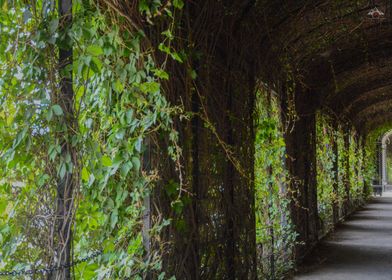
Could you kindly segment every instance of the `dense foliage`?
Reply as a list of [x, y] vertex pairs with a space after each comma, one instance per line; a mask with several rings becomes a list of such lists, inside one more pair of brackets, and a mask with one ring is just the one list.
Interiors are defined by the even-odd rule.
[[255, 205], [256, 215], [256, 242], [258, 246], [258, 253], [261, 277], [268, 279], [281, 279], [292, 268], [293, 248], [296, 238], [296, 234], [291, 223], [289, 208], [290, 204], [290, 200], [288, 182], [290, 178], [285, 166], [286, 157], [285, 148], [285, 144], [283, 136], [284, 130], [281, 120], [279, 106], [279, 102], [275, 94], [272, 90], [263, 86], [258, 90], [257, 98], [255, 122], [256, 128], [255, 151], [255, 181], [256, 201]]
[[[217, 9], [200, 5], [189, 13], [187, 2], [180, 0], [101, 1], [73, 0], [72, 20], [59, 12], [57, 1], [0, 1], [0, 271], [35, 269], [63, 265], [59, 259], [67, 241], [71, 240], [73, 261], [98, 252], [97, 256], [71, 267], [75, 279], [174, 279], [174, 275], [200, 277], [240, 278], [252, 275], [260, 279], [283, 279], [294, 266], [298, 253], [296, 249], [316, 236], [310, 227], [303, 229], [298, 223], [309, 216], [310, 209], [302, 207], [314, 202], [320, 236], [331, 230], [336, 222], [335, 217], [344, 218], [367, 198], [371, 178], [375, 172], [375, 154], [375, 133], [369, 135], [367, 147], [351, 125], [333, 124], [330, 115], [317, 113], [315, 145], [292, 132], [307, 125], [300, 119], [315, 115], [301, 96], [302, 78], [289, 55], [279, 55], [285, 84], [277, 83], [271, 88], [254, 77], [256, 70], [242, 62], [254, 59], [247, 52], [255, 41], [248, 37], [249, 48], [233, 44], [231, 26], [251, 26], [245, 19], [252, 8], [245, 9], [239, 18], [229, 18], [239, 10], [237, 6], [223, 8], [220, 14], [227, 18], [209, 26], [202, 16], [216, 17]], [[64, 184], [72, 185], [67, 213], [60, 212], [59, 189]], [[296, 154], [300, 160], [287, 153], [288, 136], [294, 134], [290, 145], [311, 148]], [[336, 38], [331, 33], [331, 38], [310, 46], [309, 52], [318, 52]], [[72, 225], [65, 239], [58, 232], [65, 216]], [[317, 161], [316, 175], [305, 156], [313, 147]], [[64, 95], [64, 81], [70, 82], [72, 95]], [[229, 51], [222, 56], [221, 45], [229, 41]], [[69, 59], [61, 59], [63, 51], [68, 51]], [[310, 197], [317, 186], [317, 200]], [[326, 35], [318, 30], [315, 38]], [[308, 240], [298, 241], [302, 233]], [[350, 6], [346, 12], [352, 13], [354, 8]], [[307, 171], [317, 179], [313, 182]], [[223, 1], [215, 1], [218, 8]]]
[[[149, 148], [145, 143], [145, 139], [153, 139], [158, 133], [167, 134], [173, 143], [177, 140], [176, 132], [172, 127], [171, 115], [178, 112], [178, 108], [171, 107], [161, 93], [159, 80], [169, 78], [165, 72], [155, 66], [150, 52], [141, 48], [142, 33], [126, 31], [109, 24], [106, 13], [93, 3], [74, 2], [74, 18], [72, 26], [61, 27], [62, 19], [58, 17], [55, 6], [52, 2], [38, 1], [32, 6], [26, 6], [22, 3], [9, 7], [4, 3], [1, 15], [0, 97], [1, 105], [0, 123], [1, 131], [0, 149], [1, 161], [1, 236], [0, 268], [5, 269], [17, 269], [47, 266], [54, 261], [53, 243], [58, 242], [53, 233], [56, 222], [55, 204], [57, 184], [67, 173], [71, 173], [77, 187], [72, 199], [76, 208], [73, 229], [73, 253], [76, 259], [90, 254], [96, 250], [103, 250], [103, 254], [90, 265], [83, 263], [75, 268], [75, 276], [81, 279], [105, 279], [117, 277], [137, 277], [160, 270], [159, 249], [155, 252], [145, 252], [143, 248], [142, 227], [144, 210], [143, 202], [150, 193], [158, 174], [154, 169], [141, 171], [143, 152]], [[73, 47], [73, 87], [75, 94], [73, 102], [75, 125], [70, 132], [64, 123], [65, 115], [60, 104], [64, 98], [58, 88], [60, 76], [57, 58], [58, 47]], [[158, 231], [169, 222], [157, 216], [147, 233], [152, 243]], [[61, 152], [64, 142], [73, 147], [77, 152], [73, 154]], [[179, 156], [174, 144], [169, 149], [169, 153], [174, 160]]]
[[342, 126], [334, 126], [333, 119], [324, 114], [319, 111], [317, 121], [317, 179], [318, 211], [321, 224], [320, 228], [322, 235], [329, 232], [334, 227], [334, 211], [336, 211], [336, 219], [342, 219], [346, 215], [364, 203], [368, 197], [370, 192], [371, 179], [374, 174], [373, 166], [374, 162], [373, 160], [364, 161], [369, 155], [365, 145], [356, 135], [354, 130], [349, 131], [345, 136]]
[[330, 124], [330, 120], [322, 115], [318, 113], [317, 124], [317, 180], [318, 210], [322, 231], [329, 231], [333, 225], [333, 205], [339, 200], [339, 196], [334, 190], [334, 184], [336, 180], [336, 170], [334, 170], [334, 163], [337, 159], [333, 147], [336, 141], [339, 141], [338, 136], [338, 132], [333, 131], [333, 129]]

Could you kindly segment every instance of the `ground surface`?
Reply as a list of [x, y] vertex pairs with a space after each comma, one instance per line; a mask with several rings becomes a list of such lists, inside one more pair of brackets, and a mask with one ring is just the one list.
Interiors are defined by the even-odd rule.
[[296, 280], [369, 280], [375, 279], [380, 280], [392, 280], [392, 193], [386, 193], [381, 197], [373, 198], [368, 205], [356, 213], [339, 227], [336, 232], [326, 239], [313, 254], [304, 266], [302, 273], [293, 278]]

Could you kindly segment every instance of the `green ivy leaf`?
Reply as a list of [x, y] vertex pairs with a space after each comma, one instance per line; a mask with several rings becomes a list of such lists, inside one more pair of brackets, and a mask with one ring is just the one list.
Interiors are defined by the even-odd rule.
[[173, 0], [173, 6], [178, 9], [182, 9], [184, 6], [184, 2], [181, 0]]
[[91, 55], [95, 56], [99, 56], [103, 54], [104, 52], [101, 46], [95, 45], [90, 45], [87, 49], [87, 53], [89, 53]]
[[14, 139], [13, 147], [14, 149], [22, 142], [26, 135], [28, 130], [29, 129], [25, 128], [23, 130], [18, 133], [15, 140]]
[[178, 215], [182, 213], [184, 205], [182, 201], [181, 200], [177, 200], [171, 203], [172, 208], [177, 215], [178, 213]]
[[111, 158], [107, 156], [103, 156], [102, 159], [102, 164], [106, 167], [110, 167], [112, 166], [112, 162]]
[[90, 177], [90, 175], [86, 167], [83, 167], [81, 172], [81, 176], [83, 181], [88, 182]]
[[66, 163], [64, 162], [62, 162], [60, 166], [59, 172], [58, 173], [61, 179], [63, 179], [65, 177], [66, 171]]
[[113, 91], [114, 89], [117, 93], [121, 93], [124, 89], [124, 87], [120, 80], [116, 80], [113, 84]]
[[132, 163], [137, 171], [141, 170], [140, 169], [141, 163], [140, 164], [140, 159], [137, 157], [132, 157]]
[[57, 105], [53, 105], [52, 108], [53, 111], [55, 115], [59, 116], [63, 115], [63, 111], [61, 107], [60, 106], [56, 104]]
[[169, 74], [165, 71], [161, 69], [154, 69], [153, 72], [155, 76], [161, 79], [165, 80], [169, 80]]
[[121, 167], [121, 175], [124, 177], [126, 177], [130, 170], [132, 169], [133, 165], [131, 161], [127, 161], [129, 162], [125, 162]]
[[57, 18], [52, 20], [51, 20], [49, 24], [49, 32], [52, 34], [56, 32], [59, 24], [59, 20]]
[[116, 209], [114, 209], [111, 215], [111, 228], [113, 229], [116, 225], [118, 221], [118, 210]]
[[52, 120], [53, 116], [53, 110], [48, 110], [46, 114], [46, 118], [48, 122]]

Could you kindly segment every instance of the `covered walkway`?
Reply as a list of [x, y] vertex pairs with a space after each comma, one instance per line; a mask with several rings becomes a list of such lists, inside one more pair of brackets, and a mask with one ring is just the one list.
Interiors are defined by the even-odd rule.
[[324, 241], [318, 247], [305, 263], [301, 273], [293, 279], [300, 280], [316, 279], [319, 280], [358, 280], [363, 279], [369, 280], [373, 279], [382, 280], [392, 280], [392, 192], [386, 192], [383, 197], [373, 198], [370, 203], [350, 217], [347, 221], [340, 225], [336, 231]]
[[[44, 1], [0, 0], [0, 276], [47, 274], [41, 279], [128, 279], [241, 280], [274, 280], [290, 278], [313, 249], [318, 246], [300, 279], [392, 279], [392, 195], [374, 198], [370, 204], [365, 204], [375, 188], [385, 190], [392, 181], [392, 0], [317, 0], [313, 1], [263, 0], [152, 0]], [[327, 240], [322, 238], [344, 219], [348, 219]]]

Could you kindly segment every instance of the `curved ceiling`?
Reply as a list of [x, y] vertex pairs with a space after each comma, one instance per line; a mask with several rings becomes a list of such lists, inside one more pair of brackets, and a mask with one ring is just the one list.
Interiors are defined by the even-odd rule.
[[[265, 77], [277, 72], [270, 69], [274, 60], [280, 62], [280, 71], [287, 69], [288, 65], [301, 83], [317, 97], [320, 108], [327, 107], [334, 111], [335, 115], [351, 120], [359, 131], [366, 132], [392, 120], [392, 31], [390, 1], [375, 1], [370, 5], [370, 1], [271, 1], [269, 8], [263, 11], [270, 16], [275, 12], [274, 20], [265, 21], [266, 31], [263, 50], [267, 53], [264, 66], [266, 70]], [[370, 18], [368, 14], [376, 5], [380, 11], [385, 12], [385, 17], [381, 19]]]

